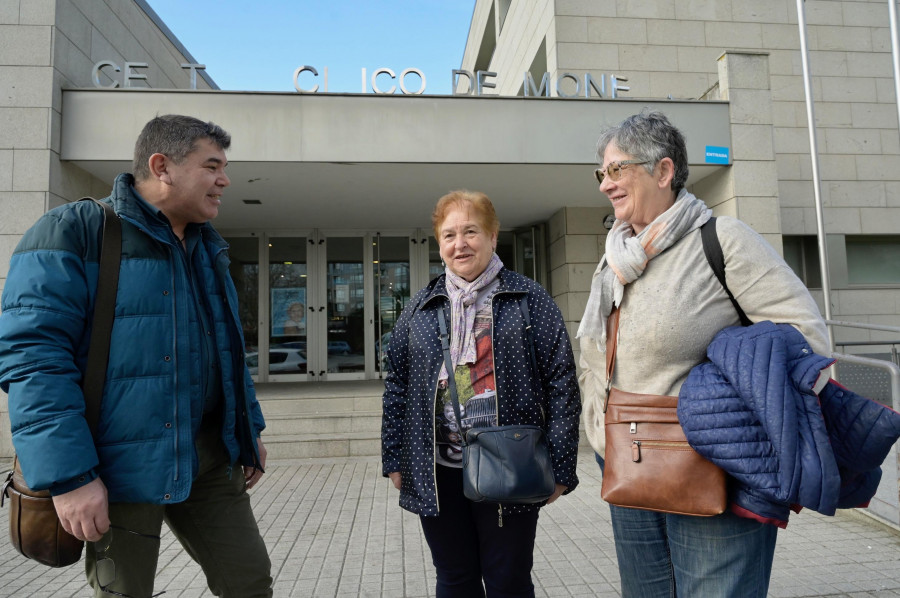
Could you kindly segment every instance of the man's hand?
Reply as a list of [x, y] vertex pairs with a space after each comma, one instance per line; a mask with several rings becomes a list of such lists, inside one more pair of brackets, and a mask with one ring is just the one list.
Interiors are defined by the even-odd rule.
[[80, 540], [94, 542], [99, 541], [104, 533], [108, 531], [110, 527], [107, 489], [99, 477], [87, 484], [69, 492], [53, 497], [53, 502], [63, 528], [68, 532]]
[[558, 498], [562, 495], [562, 494], [567, 488], [567, 486], [559, 484], [555, 484], [555, 491], [551, 497], [547, 500], [546, 504], [550, 504], [554, 502]]
[[390, 472], [388, 476], [397, 490], [401, 490], [402, 481], [401, 472]]
[[[263, 474], [261, 470], [248, 466], [243, 466], [243, 472], [248, 490], [252, 488], [261, 478]], [[257, 438], [257, 442], [260, 459], [260, 464], [263, 469], [265, 468], [266, 462], [267, 451], [263, 443], [261, 438]]]

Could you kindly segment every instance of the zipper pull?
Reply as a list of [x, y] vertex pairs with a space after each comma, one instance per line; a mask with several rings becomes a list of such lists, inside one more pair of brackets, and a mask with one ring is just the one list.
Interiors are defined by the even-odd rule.
[[636, 463], [640, 462], [641, 458], [641, 453], [640, 449], [641, 445], [641, 441], [635, 439], [632, 444], [632, 460]]
[[503, 511], [502, 504], [498, 504], [498, 527], [502, 528], [503, 526]]

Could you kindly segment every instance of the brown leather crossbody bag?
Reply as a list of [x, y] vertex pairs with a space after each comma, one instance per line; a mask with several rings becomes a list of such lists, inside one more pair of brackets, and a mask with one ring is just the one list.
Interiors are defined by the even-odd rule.
[[618, 333], [619, 310], [615, 307], [608, 320], [606, 366], [608, 394], [604, 409], [606, 448], [601, 497], [610, 504], [639, 509], [699, 516], [711, 516], [723, 513], [727, 505], [726, 478], [724, 471], [700, 455], [690, 447], [677, 417], [677, 396], [655, 395], [631, 393], [611, 387]]

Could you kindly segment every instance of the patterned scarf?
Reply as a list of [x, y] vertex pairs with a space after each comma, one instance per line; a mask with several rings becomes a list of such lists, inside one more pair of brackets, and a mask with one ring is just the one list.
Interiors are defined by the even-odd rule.
[[[449, 267], [445, 268], [446, 278], [446, 286], [450, 299], [451, 307], [450, 320], [451, 340], [450, 344], [451, 362], [454, 369], [461, 363], [474, 363], [476, 359], [476, 347], [474, 329], [476, 306], [478, 292], [488, 286], [496, 280], [499, 272], [503, 267], [503, 263], [498, 256], [494, 253], [485, 271], [470, 283], [452, 272]], [[442, 365], [438, 380], [444, 380], [448, 378], [445, 365]]]
[[595, 340], [601, 353], [606, 351], [606, 321], [614, 305], [621, 305], [625, 286], [641, 276], [651, 259], [673, 245], [688, 233], [704, 224], [712, 216], [712, 210], [692, 194], [682, 189], [671, 207], [655, 219], [637, 235], [631, 225], [617, 219], [606, 239], [605, 254], [599, 264], [592, 282], [591, 291], [582, 321], [576, 334], [577, 338], [585, 336]]

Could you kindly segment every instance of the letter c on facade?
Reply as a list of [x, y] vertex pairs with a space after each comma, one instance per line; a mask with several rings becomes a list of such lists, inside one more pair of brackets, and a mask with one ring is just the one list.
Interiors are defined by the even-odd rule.
[[397, 79], [395, 73], [389, 68], [380, 68], [373, 73], [371, 77], [371, 83], [373, 91], [377, 94], [384, 94], [386, 95], [395, 93], [396, 89], [396, 85], [392, 85], [388, 90], [381, 91], [377, 84], [377, 77], [382, 74], [387, 74], [393, 80]]
[[299, 67], [294, 71], [293, 78], [294, 88], [301, 93], [314, 93], [318, 92], [319, 87], [317, 83], [312, 89], [307, 90], [300, 87], [298, 79], [301, 73], [306, 72], [311, 72], [314, 76], [318, 77], [318, 71], [312, 66], [305, 65], [300, 67]]
[[121, 72], [121, 68], [113, 62], [108, 60], [100, 61], [93, 65], [92, 78], [95, 87], [100, 88], [115, 88], [119, 86], [118, 81], [114, 80], [110, 85], [102, 85], [99, 79], [100, 72], [104, 67], [111, 66], [117, 72]]

